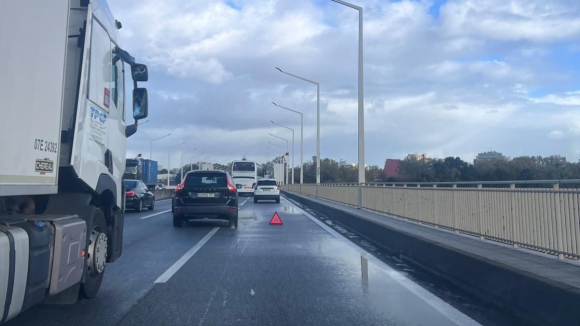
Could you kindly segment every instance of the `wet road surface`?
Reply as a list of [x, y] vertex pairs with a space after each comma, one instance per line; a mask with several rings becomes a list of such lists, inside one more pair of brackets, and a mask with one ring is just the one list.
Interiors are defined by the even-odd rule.
[[[192, 221], [183, 229], [173, 228], [169, 201], [158, 202], [155, 210], [138, 213], [128, 212], [126, 216], [123, 255], [117, 262], [107, 265], [104, 283], [98, 296], [91, 300], [84, 300], [74, 305], [40, 305], [32, 308], [6, 324], [9, 325], [287, 325], [479, 325], [474, 320], [377, 258], [362, 247], [358, 246], [284, 198], [280, 204], [271, 201], [254, 204], [251, 197], [241, 197], [239, 229], [230, 229], [225, 222]], [[283, 220], [283, 226], [270, 226], [268, 223], [274, 212], [278, 212]]]

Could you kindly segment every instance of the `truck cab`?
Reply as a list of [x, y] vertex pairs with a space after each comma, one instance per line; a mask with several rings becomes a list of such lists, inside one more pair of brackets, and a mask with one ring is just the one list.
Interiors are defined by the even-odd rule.
[[[0, 309], [0, 324], [39, 302], [75, 302], [78, 297], [92, 298], [98, 293], [108, 261], [113, 262], [121, 256], [124, 218], [125, 192], [122, 178], [125, 171], [127, 138], [137, 133], [137, 121], [148, 117], [148, 102], [147, 89], [138, 87], [138, 83], [148, 81], [147, 66], [137, 63], [134, 57], [123, 49], [119, 34], [122, 24], [116, 20], [104, 0], [57, 0], [45, 1], [24, 0], [4, 2], [0, 14], [0, 30], [10, 32], [0, 34], [0, 96], [3, 100], [0, 110], [0, 171], [0, 275], [24, 275], [24, 279], [0, 278], [0, 302], [7, 302]], [[4, 255], [23, 247], [49, 251], [47, 255], [32, 255], [33, 250]], [[35, 274], [36, 279], [25, 278], [33, 270], [47, 270], [46, 274]], [[22, 26], [23, 16], [31, 19], [35, 25]], [[133, 90], [125, 90], [126, 77], [132, 80]], [[132, 106], [126, 106], [126, 97], [132, 97]]]

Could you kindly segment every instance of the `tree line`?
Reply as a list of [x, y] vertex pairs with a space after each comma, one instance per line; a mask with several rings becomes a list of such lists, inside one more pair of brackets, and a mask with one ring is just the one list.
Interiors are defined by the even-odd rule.
[[448, 157], [444, 159], [437, 159], [417, 160], [413, 158], [402, 160], [398, 166], [398, 177], [390, 177], [385, 181], [420, 182], [448, 182], [471, 181], [499, 181], [522, 180], [548, 180], [575, 179], [580, 178], [580, 163], [570, 163], [559, 157], [523, 156], [507, 160], [495, 160], [473, 164], [466, 162], [457, 157]]
[[[358, 182], [358, 166], [350, 164], [343, 160], [338, 161], [328, 158], [320, 159], [321, 173], [321, 183], [354, 183]], [[311, 161], [304, 162], [304, 173], [303, 177], [304, 183], [316, 183], [316, 156], [313, 156]], [[371, 166], [367, 168], [365, 175], [367, 181], [383, 180], [384, 176], [383, 168], [376, 166]], [[300, 167], [294, 167], [294, 183], [299, 183], [300, 179]], [[275, 162], [267, 162], [271, 164]], [[291, 174], [289, 178], [293, 178]], [[267, 164], [263, 164], [265, 167]]]
[[[397, 171], [399, 176], [385, 176], [383, 168], [378, 166], [367, 167], [365, 174], [367, 182], [450, 182], [473, 181], [544, 180], [580, 179], [580, 163], [570, 163], [559, 157], [522, 156], [507, 160], [495, 160], [474, 164], [464, 161], [458, 157], [448, 157], [444, 159], [437, 159], [417, 160], [413, 158], [408, 158], [400, 161]], [[349, 164], [343, 160], [336, 160], [325, 158], [320, 160], [321, 170], [321, 183], [356, 183], [358, 179], [358, 165]], [[304, 183], [316, 183], [316, 155], [310, 160], [304, 163]], [[269, 167], [272, 162], [258, 164], [258, 176], [272, 173], [268, 170], [264, 173], [261, 166]], [[294, 183], [300, 183], [300, 167], [294, 167]], [[184, 173], [198, 169], [196, 164], [186, 164], [183, 169]], [[229, 170], [229, 165], [213, 164], [216, 169]], [[181, 181], [180, 169], [172, 169], [171, 172], [176, 174], [176, 180]], [[163, 169], [159, 173], [164, 175], [168, 171]]]

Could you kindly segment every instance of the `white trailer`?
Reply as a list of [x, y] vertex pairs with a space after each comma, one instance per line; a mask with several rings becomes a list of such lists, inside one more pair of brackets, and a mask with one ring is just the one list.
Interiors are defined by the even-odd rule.
[[284, 172], [285, 171], [284, 164], [280, 163], [274, 163], [273, 166], [274, 174], [274, 178], [276, 181], [278, 185], [282, 185], [285, 183]]
[[[125, 169], [126, 139], [137, 131], [137, 121], [148, 116], [147, 89], [137, 87], [137, 83], [148, 79], [147, 66], [137, 63], [122, 47], [118, 31], [122, 26], [113, 16], [104, 0], [19, 0], [0, 3], [0, 176], [0, 324], [40, 302], [74, 303], [79, 296], [90, 298], [96, 295], [100, 287], [107, 262], [113, 262], [121, 255], [123, 234], [125, 192], [122, 177]], [[125, 64], [130, 65], [133, 82], [133, 123], [125, 122]]]
[[214, 165], [211, 163], [203, 162], [199, 162], [198, 164], [199, 170], [214, 170]]

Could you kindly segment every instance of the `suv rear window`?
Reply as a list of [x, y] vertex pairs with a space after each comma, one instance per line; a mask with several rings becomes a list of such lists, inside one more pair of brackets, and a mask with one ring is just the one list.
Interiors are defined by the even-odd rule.
[[185, 182], [185, 187], [207, 186], [208, 187], [227, 187], [227, 177], [225, 173], [196, 173], [187, 175]]
[[276, 181], [274, 180], [260, 180], [257, 185], [260, 186], [274, 186], [276, 185]]

